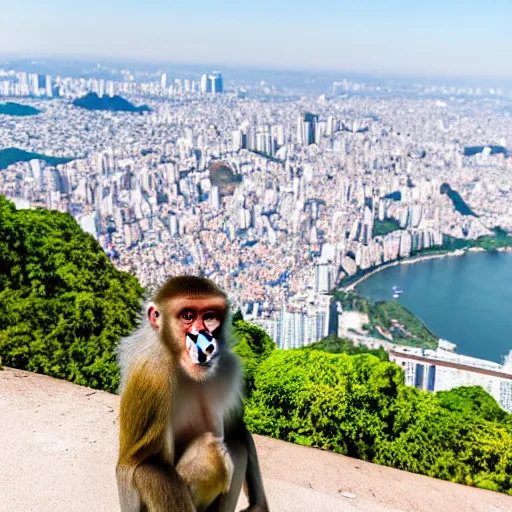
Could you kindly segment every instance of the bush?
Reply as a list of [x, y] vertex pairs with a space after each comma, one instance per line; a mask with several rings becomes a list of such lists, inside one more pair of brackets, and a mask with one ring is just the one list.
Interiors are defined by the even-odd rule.
[[241, 359], [244, 366], [246, 390], [247, 396], [251, 393], [254, 387], [254, 379], [260, 365], [272, 352], [275, 348], [275, 343], [262, 328], [239, 319], [233, 323], [233, 335], [234, 351]]
[[121, 336], [128, 334], [134, 328], [143, 290], [134, 277], [115, 269], [99, 245], [91, 235], [84, 233], [70, 215], [41, 209], [16, 211], [13, 204], [0, 196], [0, 330], [0, 355], [4, 365], [46, 374], [80, 384], [112, 391], [117, 389], [119, 377], [114, 352], [115, 345]]
[[432, 394], [405, 386], [403, 371], [398, 365], [383, 361], [369, 354], [351, 356], [344, 354], [331, 354], [307, 348], [288, 351], [277, 350], [261, 363], [255, 376], [253, 392], [247, 401], [246, 418], [249, 428], [257, 433], [305, 445], [314, 446], [377, 463], [450, 481], [512, 493], [512, 427], [507, 414], [481, 388], [464, 388], [441, 394]]
[[320, 350], [331, 353], [344, 353], [349, 355], [370, 354], [377, 356], [381, 361], [389, 361], [389, 355], [381, 346], [377, 349], [370, 349], [363, 345], [355, 345], [350, 339], [344, 338], [339, 338], [333, 335], [329, 335], [318, 342], [312, 344], [307, 348], [315, 350]]

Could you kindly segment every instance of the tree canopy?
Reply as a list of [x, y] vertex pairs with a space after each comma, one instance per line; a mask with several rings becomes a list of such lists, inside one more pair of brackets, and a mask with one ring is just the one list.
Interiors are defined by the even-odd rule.
[[142, 294], [142, 288], [133, 276], [116, 270], [104, 252], [91, 235], [84, 233], [70, 215], [41, 209], [17, 211], [12, 203], [0, 196], [0, 354], [4, 365], [37, 372], [69, 380], [79, 384], [114, 391], [118, 384], [118, 372], [114, 352], [115, 345], [121, 336], [128, 334], [134, 328]]
[[275, 348], [275, 344], [273, 341], [263, 329], [257, 326], [241, 320], [238, 320], [233, 323], [233, 341], [235, 345], [234, 352], [243, 360], [245, 373], [246, 393], [250, 395], [254, 386], [254, 380], [261, 362], [267, 358]]
[[404, 385], [404, 372], [398, 365], [381, 360], [372, 354], [351, 355], [343, 354], [330, 354], [319, 350], [297, 349], [288, 351], [276, 350], [260, 363], [254, 378], [253, 390], [246, 403], [246, 420], [250, 431], [304, 445], [313, 446], [369, 461], [425, 475], [512, 494], [512, 426], [510, 415], [501, 410], [495, 400], [481, 388], [463, 388], [441, 393], [433, 394]]

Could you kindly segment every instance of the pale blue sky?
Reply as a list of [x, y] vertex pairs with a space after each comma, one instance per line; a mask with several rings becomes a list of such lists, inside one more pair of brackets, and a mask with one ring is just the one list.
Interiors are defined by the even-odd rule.
[[172, 0], [83, 0], [79, 2], [60, 0], [4, 0], [0, 14], [0, 53], [21, 56], [115, 57], [139, 60], [222, 65], [399, 73], [424, 73], [438, 75], [512, 77], [512, 0], [264, 0], [186, 0], [179, 2]]

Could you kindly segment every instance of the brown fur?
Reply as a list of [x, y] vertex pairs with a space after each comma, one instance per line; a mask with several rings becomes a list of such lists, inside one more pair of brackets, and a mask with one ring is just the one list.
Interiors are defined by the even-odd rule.
[[155, 302], [159, 305], [163, 304], [166, 300], [178, 297], [188, 296], [197, 297], [223, 297], [227, 300], [227, 296], [216, 284], [209, 280], [195, 276], [179, 276], [168, 279], [164, 285], [160, 288], [155, 297]]
[[[122, 512], [191, 512], [202, 511], [233, 512], [243, 483], [247, 484], [250, 505], [249, 510], [268, 511], [254, 444], [242, 420], [242, 374], [239, 361], [226, 344], [229, 334], [228, 304], [225, 294], [210, 281], [190, 276], [183, 276], [169, 280], [157, 293], [155, 301], [159, 313], [158, 326], [145, 318], [137, 331], [121, 342], [118, 353], [121, 370], [120, 449], [117, 470], [118, 487]], [[203, 311], [217, 311], [224, 324], [219, 354], [210, 367], [191, 364], [184, 346], [184, 327], [180, 315], [182, 306], [197, 312], [199, 320]]]

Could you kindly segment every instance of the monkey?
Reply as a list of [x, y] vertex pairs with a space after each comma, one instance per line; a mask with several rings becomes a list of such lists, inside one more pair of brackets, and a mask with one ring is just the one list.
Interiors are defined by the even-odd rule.
[[268, 512], [268, 507], [254, 441], [243, 420], [243, 372], [241, 362], [229, 347], [231, 325], [227, 295], [210, 280], [198, 276], [183, 275], [169, 278], [143, 310], [138, 328], [130, 335], [121, 340], [116, 351], [120, 369], [119, 452], [116, 473], [121, 512], [234, 512], [243, 486], [248, 498], [250, 512]]

